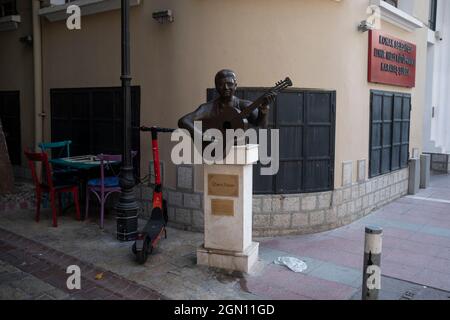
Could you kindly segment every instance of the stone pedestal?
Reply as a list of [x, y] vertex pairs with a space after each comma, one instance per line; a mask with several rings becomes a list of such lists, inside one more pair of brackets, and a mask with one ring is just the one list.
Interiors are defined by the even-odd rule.
[[431, 155], [427, 154], [422, 154], [420, 157], [420, 188], [426, 189], [429, 185], [430, 181], [430, 175], [431, 159]]
[[420, 159], [414, 158], [409, 160], [409, 175], [408, 190], [408, 194], [412, 195], [416, 194], [419, 190], [420, 182]]
[[258, 145], [235, 146], [225, 159], [225, 164], [204, 165], [204, 201], [205, 221], [204, 244], [197, 249], [197, 264], [245, 272], [249, 272], [257, 260], [259, 244], [252, 241], [252, 231], [253, 165], [258, 159]]

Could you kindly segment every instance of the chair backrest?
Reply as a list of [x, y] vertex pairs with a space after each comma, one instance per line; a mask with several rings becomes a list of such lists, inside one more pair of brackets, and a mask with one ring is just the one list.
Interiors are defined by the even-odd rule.
[[[70, 144], [73, 142], [70, 140], [65, 140], [67, 141], [51, 142], [43, 142], [39, 144], [39, 148], [44, 152], [48, 150], [55, 149], [60, 149], [57, 158], [68, 157], [70, 157]], [[65, 155], [64, 153], [65, 150]]]
[[[118, 154], [99, 154], [95, 156], [101, 161], [100, 165], [101, 181], [101, 186], [103, 189], [104, 185], [104, 178], [105, 178], [104, 174], [104, 170], [105, 164], [108, 165], [112, 162], [121, 162], [122, 160], [122, 155]], [[131, 152], [132, 159], [136, 156], [138, 152], [133, 150]]]
[[36, 186], [40, 186], [41, 182], [38, 177], [36, 170], [35, 162], [41, 162], [43, 166], [44, 173], [43, 174], [47, 180], [46, 183], [50, 188], [53, 188], [52, 174], [51, 169], [50, 163], [49, 163], [47, 154], [45, 152], [39, 153], [37, 153], [25, 150], [24, 153], [28, 161], [29, 166], [31, 171], [33, 180]]
[[101, 182], [101, 187], [104, 188], [104, 170], [105, 164], [108, 165], [109, 165], [110, 162], [121, 162], [122, 160], [122, 155], [102, 154], [98, 154], [96, 157], [100, 160], [100, 164]]

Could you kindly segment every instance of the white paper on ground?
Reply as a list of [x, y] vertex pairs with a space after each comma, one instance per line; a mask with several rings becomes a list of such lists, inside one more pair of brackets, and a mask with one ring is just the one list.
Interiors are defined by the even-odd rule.
[[289, 269], [295, 272], [301, 272], [307, 269], [307, 266], [305, 262], [296, 258], [292, 257], [278, 257], [274, 262], [275, 264], [288, 266]]

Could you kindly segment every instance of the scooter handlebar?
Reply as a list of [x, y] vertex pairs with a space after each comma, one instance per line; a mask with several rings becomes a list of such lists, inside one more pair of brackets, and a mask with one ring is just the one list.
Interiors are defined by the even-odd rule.
[[175, 131], [175, 129], [167, 128], [156, 127], [156, 126], [151, 127], [141, 126], [140, 129], [140, 131], [146, 132], [147, 131], [154, 132], [152, 131], [159, 132], [171, 132]]

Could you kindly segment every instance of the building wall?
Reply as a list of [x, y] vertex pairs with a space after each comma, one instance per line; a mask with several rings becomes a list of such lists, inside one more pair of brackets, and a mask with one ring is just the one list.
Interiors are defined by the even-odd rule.
[[[436, 39], [434, 33], [430, 30], [428, 49], [427, 84], [427, 103], [424, 112], [424, 147], [425, 151], [433, 153], [450, 153], [450, 130], [448, 126], [448, 120], [450, 116], [450, 93], [448, 89], [450, 82], [450, 65], [448, 57], [450, 53], [450, 42], [447, 36], [450, 31], [450, 3], [447, 1], [438, 1], [437, 18], [436, 30], [442, 35], [442, 39]], [[432, 110], [434, 106], [434, 117]]]
[[[213, 78], [216, 71], [222, 68], [230, 68], [237, 71], [239, 86], [272, 86], [275, 81], [289, 75], [297, 87], [337, 90], [335, 177], [335, 188], [342, 185], [342, 161], [368, 159], [370, 88], [412, 93], [412, 114], [410, 148], [421, 148], [422, 136], [421, 132], [426, 60], [426, 30], [408, 32], [386, 23], [382, 23], [382, 30], [391, 35], [415, 43], [417, 47], [417, 81], [415, 89], [369, 84], [367, 80], [367, 33], [356, 32], [356, 25], [365, 18], [369, 1], [333, 1], [329, 0], [277, 1], [264, 0], [199, 2], [195, 1], [148, 0], [131, 9], [131, 53], [133, 85], [141, 85], [141, 120], [143, 124], [175, 127], [179, 118], [206, 100], [206, 88], [213, 87]], [[120, 86], [120, 12], [116, 11], [83, 17], [81, 31], [67, 31], [64, 22], [43, 22], [44, 60], [44, 105], [50, 113], [49, 89], [54, 88], [100, 86]], [[163, 137], [161, 155], [167, 166], [166, 183], [175, 185], [175, 171], [169, 160], [170, 148], [167, 137]], [[176, 21], [168, 25], [160, 25], [151, 18], [151, 12], [163, 8], [172, 8]], [[141, 141], [143, 173], [146, 169], [151, 156], [148, 141], [144, 137]], [[201, 192], [201, 170], [196, 170], [195, 189]], [[49, 117], [46, 122], [46, 137], [49, 137], [50, 124]], [[356, 165], [353, 165], [353, 178], [356, 182]]]
[[[17, 30], [6, 31], [0, 32], [0, 42], [1, 46], [0, 53], [0, 68], [1, 72], [0, 79], [0, 91], [20, 91], [21, 140], [22, 142], [22, 147], [32, 147], [34, 144], [34, 93], [33, 70], [33, 47], [19, 41], [21, 37], [32, 34], [31, 1], [19, 0], [17, 3], [17, 10], [21, 17], [21, 22]], [[23, 154], [22, 156], [22, 168], [27, 166]], [[20, 175], [24, 171], [16, 168]]]

